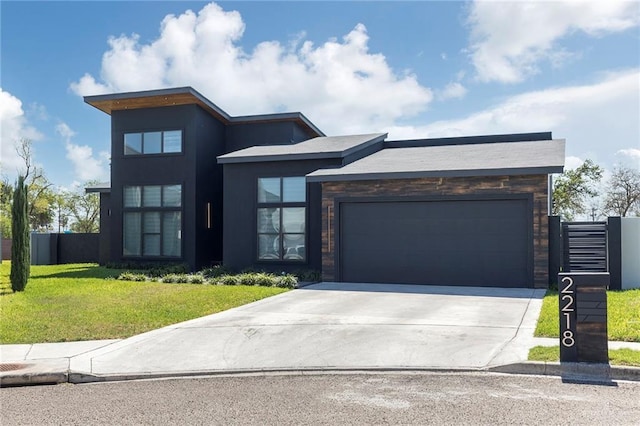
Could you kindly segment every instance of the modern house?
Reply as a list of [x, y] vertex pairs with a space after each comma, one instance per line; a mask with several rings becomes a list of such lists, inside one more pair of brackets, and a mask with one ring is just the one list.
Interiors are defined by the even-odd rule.
[[300, 112], [232, 117], [190, 87], [179, 88], [84, 97], [87, 103], [111, 115], [111, 184], [87, 189], [101, 193], [101, 262], [186, 262], [194, 270], [219, 262], [235, 269], [256, 268], [275, 271], [321, 270], [323, 280], [507, 287], [546, 287], [549, 281], [548, 254], [549, 174], [562, 172], [564, 164], [564, 140], [554, 140], [550, 132], [539, 133], [392, 141], [384, 133], [327, 137]]

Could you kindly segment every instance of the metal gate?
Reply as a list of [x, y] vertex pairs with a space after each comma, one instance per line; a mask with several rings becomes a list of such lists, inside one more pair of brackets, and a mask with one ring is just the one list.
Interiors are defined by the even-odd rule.
[[562, 222], [562, 228], [563, 250], [563, 270], [567, 272], [578, 271], [593, 271], [608, 272], [607, 249], [607, 222]]

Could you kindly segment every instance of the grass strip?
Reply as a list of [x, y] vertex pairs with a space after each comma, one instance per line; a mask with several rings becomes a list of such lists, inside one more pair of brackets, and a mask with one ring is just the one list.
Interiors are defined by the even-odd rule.
[[[607, 291], [607, 314], [608, 320], [607, 324], [609, 340], [617, 341], [640, 342], [640, 289], [632, 289], [634, 290], [614, 291]], [[539, 317], [535, 332], [535, 336], [540, 337], [558, 337], [559, 334], [558, 293], [550, 291], [544, 298], [540, 316]]]
[[[624, 348], [622, 349], [613, 349], [609, 350], [609, 354], [610, 364], [615, 365], [636, 366], [640, 366], [640, 351]], [[559, 346], [536, 346], [531, 348], [528, 355], [528, 360], [533, 361], [558, 362], [560, 359], [560, 351]]]

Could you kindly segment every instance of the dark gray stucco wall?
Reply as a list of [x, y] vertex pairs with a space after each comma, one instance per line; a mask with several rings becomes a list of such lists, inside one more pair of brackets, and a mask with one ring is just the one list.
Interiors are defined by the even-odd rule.
[[227, 126], [226, 135], [226, 152], [231, 152], [253, 146], [262, 145], [278, 145], [296, 143], [310, 138], [297, 123], [289, 121], [282, 122], [260, 123], [232, 124]]
[[[223, 181], [222, 166], [217, 164], [216, 157], [225, 153], [225, 126], [199, 107], [196, 111], [196, 133], [197, 147], [195, 161], [196, 184], [195, 199], [195, 216], [193, 220], [195, 228], [196, 248], [196, 257], [195, 266], [197, 270], [222, 261], [223, 213]], [[210, 211], [206, 208], [209, 203]]]
[[[110, 261], [115, 262], [137, 260], [150, 261], [148, 258], [135, 259], [122, 257], [123, 185], [183, 184], [182, 231], [182, 255], [181, 259], [157, 258], [158, 261], [178, 261], [187, 263], [191, 269], [196, 269], [204, 256], [212, 256], [219, 244], [215, 239], [222, 237], [212, 232], [204, 233], [198, 237], [198, 232], [204, 231], [203, 208], [202, 203], [207, 199], [215, 200], [215, 193], [220, 191], [221, 181], [215, 180], [216, 172], [220, 166], [216, 164], [215, 155], [224, 151], [224, 126], [195, 105], [182, 105], [182, 106], [116, 111], [112, 112], [111, 200], [111, 234]], [[124, 156], [123, 140], [124, 133], [131, 132], [158, 131], [156, 130], [183, 130], [183, 153], [130, 156]], [[205, 251], [201, 257], [197, 257], [197, 241], [204, 246], [211, 242], [212, 252]], [[197, 195], [199, 181], [201, 189], [208, 183], [212, 188], [201, 195]], [[223, 208], [220, 204], [218, 214], [220, 216]], [[205, 183], [206, 176], [211, 176], [211, 180]]]
[[307, 183], [307, 261], [303, 263], [297, 262], [257, 262], [257, 220], [256, 216], [257, 200], [257, 178], [263, 177], [303, 176], [322, 167], [338, 167], [341, 163], [340, 159], [323, 160], [293, 161], [229, 164], [224, 165], [224, 242], [223, 257], [225, 266], [236, 269], [252, 268], [277, 271], [293, 271], [303, 269], [321, 270], [321, 194], [321, 186], [317, 183]]
[[112, 228], [111, 230], [111, 193], [100, 193], [100, 228], [99, 233], [99, 253], [98, 262], [103, 265], [110, 261], [110, 245]]

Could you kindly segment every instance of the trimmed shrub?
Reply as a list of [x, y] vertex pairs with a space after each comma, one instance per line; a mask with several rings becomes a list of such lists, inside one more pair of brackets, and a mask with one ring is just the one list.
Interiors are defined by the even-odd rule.
[[128, 271], [127, 271], [120, 274], [117, 279], [119, 280], [128, 281], [133, 281], [142, 282], [147, 281], [148, 277], [147, 276], [143, 274], [135, 273]]
[[258, 273], [254, 275], [256, 280], [256, 285], [268, 287], [271, 287], [276, 285], [276, 276], [271, 274], [263, 273]]
[[222, 265], [217, 265], [212, 267], [204, 269], [200, 272], [205, 278], [217, 278], [224, 275], [230, 275], [230, 273], [229, 269]]
[[147, 262], [128, 262], [118, 263], [110, 262], [105, 265], [106, 268], [113, 269], [119, 269], [139, 271], [145, 271], [145, 274], [150, 277], [161, 277], [168, 274], [183, 274], [187, 273], [189, 269], [187, 264], [181, 263], [169, 263]]
[[218, 283], [222, 285], [239, 285], [239, 280], [238, 276], [230, 275], [223, 275], [219, 277], [218, 277], [216, 281]]
[[293, 275], [285, 275], [277, 277], [276, 278], [276, 285], [277, 287], [286, 288], [294, 288], [296, 287], [298, 283], [298, 279]]
[[237, 274], [236, 276], [238, 280], [238, 285], [254, 286], [258, 285], [256, 274], [248, 273]]
[[313, 282], [317, 282], [321, 280], [321, 275], [320, 271], [314, 270], [301, 270], [293, 272], [293, 275], [296, 276], [298, 281]]
[[186, 274], [177, 274], [173, 273], [171, 274], [167, 274], [161, 277], [160, 281], [164, 283], [188, 283], [189, 281], [189, 276]]
[[189, 278], [189, 282], [193, 284], [203, 284], [205, 283], [205, 279], [203, 275], [201, 274], [192, 274], [187, 278]]

